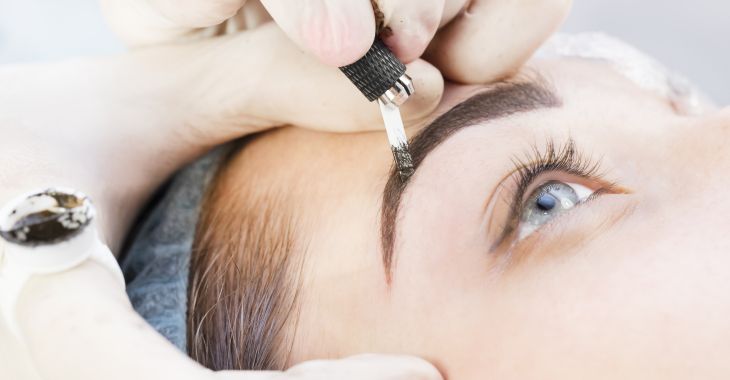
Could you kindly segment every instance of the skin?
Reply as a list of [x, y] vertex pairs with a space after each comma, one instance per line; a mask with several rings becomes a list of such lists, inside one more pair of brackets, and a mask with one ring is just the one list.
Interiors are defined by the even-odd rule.
[[[666, 99], [642, 89], [601, 63], [573, 61], [541, 61], [532, 67], [548, 79], [562, 100], [562, 107], [531, 112], [464, 129], [433, 151], [418, 170], [403, 199], [399, 219], [392, 284], [387, 285], [382, 265], [378, 226], [381, 194], [392, 162], [383, 132], [338, 135], [288, 128], [264, 135], [242, 151], [233, 164], [270, 185], [296, 189], [290, 200], [296, 204], [302, 239], [307, 248], [305, 267], [300, 296], [301, 309], [289, 364], [317, 358], [337, 358], [365, 352], [413, 354], [431, 360], [448, 379], [646, 379], [727, 378], [730, 373], [730, 255], [730, 239], [727, 233], [730, 199], [724, 196], [730, 181], [724, 174], [730, 167], [730, 109], [709, 110], [698, 116], [683, 115]], [[500, 213], [484, 206], [496, 198], [496, 189], [514, 167], [510, 160], [551, 139], [559, 146], [570, 136], [585, 155], [601, 158], [604, 180], [584, 179], [554, 171], [538, 179], [577, 182], [593, 190], [612, 180], [618, 185], [612, 191], [559, 216], [510, 249], [490, 250], [495, 238], [493, 226]], [[479, 88], [472, 86], [448, 86], [440, 109], [442, 113]], [[408, 128], [411, 137], [422, 125]], [[245, 185], [246, 175], [236, 179]]]
[[[376, 4], [382, 16], [382, 23], [391, 31], [380, 36], [403, 63], [419, 63], [408, 71], [414, 79], [422, 77], [435, 67], [447, 79], [464, 83], [486, 83], [509, 76], [526, 61], [537, 47], [558, 28], [570, 10], [573, 0], [516, 0], [508, 1], [474, 0], [376, 0]], [[371, 0], [221, 0], [101, 0], [101, 6], [111, 27], [128, 46], [136, 48], [172, 43], [187, 43], [225, 34], [237, 34], [257, 28], [273, 20], [299, 49], [328, 67], [338, 67], [353, 63], [368, 51], [376, 35], [376, 21]]]
[[[292, 117], [305, 125], [330, 126], [341, 132], [357, 130], [362, 124], [373, 125], [380, 116], [339, 72], [305, 58], [272, 23], [247, 33], [186, 44], [163, 46], [112, 57], [79, 59], [53, 63], [0, 66], [0, 103], [5, 105], [0, 114], [0, 205], [29, 190], [55, 185], [81, 189], [95, 201], [102, 241], [118, 254], [126, 232], [155, 189], [176, 170], [218, 144], [272, 127], [292, 123], [280, 119]], [[33, 277], [19, 295], [15, 313], [24, 343], [18, 345], [2, 317], [0, 330], [0, 379], [161, 379], [285, 379], [290, 375], [280, 372], [211, 372], [193, 361], [155, 331], [134, 311], [123, 288], [108, 269], [90, 261], [62, 273]], [[352, 379], [409, 378], [433, 380], [441, 378], [431, 365], [419, 358], [373, 356], [314, 364], [295, 375], [299, 379], [329, 379], [331, 372]], [[427, 114], [438, 102], [442, 80], [438, 71], [432, 70], [432, 79], [421, 82], [427, 89], [418, 100]], [[326, 95], [316, 98], [295, 95], [298, 90], [305, 94], [311, 80], [321, 85]], [[282, 87], [293, 97], [312, 100], [309, 107], [303, 101], [281, 102]], [[256, 83], [274, 72], [278, 80], [259, 87]], [[11, 249], [0, 239], [0, 260]], [[337, 112], [316, 112], [316, 107], [341, 110]]]
[[[164, 179], [215, 145], [257, 132], [286, 125], [340, 132], [355, 132], [379, 127], [380, 115], [334, 67], [353, 61], [369, 48], [374, 36], [373, 20], [363, 10], [371, 12], [370, 1], [303, 1], [295, 8], [286, 0], [247, 1], [243, 0], [103, 0], [102, 6], [111, 27], [134, 51], [111, 57], [73, 59], [65, 62], [0, 67], [1, 138], [0, 205], [26, 190], [55, 184], [82, 190], [95, 201], [103, 241], [116, 253], [137, 214]], [[287, 373], [210, 372], [193, 362], [161, 337], [134, 312], [123, 290], [107, 270], [90, 262], [56, 275], [33, 278], [18, 299], [17, 314], [25, 345], [0, 344], [0, 377], [73, 379], [120, 378], [151, 379], [286, 378]], [[511, 1], [507, 2], [451, 0], [384, 0], [378, 2], [387, 25], [394, 31], [385, 41], [407, 65], [419, 91], [402, 109], [404, 120], [412, 122], [427, 117], [442, 99], [444, 78], [469, 83], [481, 83], [506, 77], [522, 65], [532, 51], [558, 27], [570, 8], [570, 0]], [[312, 363], [290, 375], [300, 379], [340, 378], [357, 379], [437, 379], [441, 376], [422, 358], [376, 356]], [[11, 342], [4, 324], [0, 321], [0, 342]], [[486, 22], [501, 14], [500, 22]], [[476, 43], [490, 48], [472, 49]], [[312, 96], [313, 83], [318, 95]]]

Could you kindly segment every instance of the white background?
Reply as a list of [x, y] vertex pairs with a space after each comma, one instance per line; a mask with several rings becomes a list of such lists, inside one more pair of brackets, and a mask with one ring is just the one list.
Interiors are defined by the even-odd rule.
[[[571, 32], [601, 30], [622, 38], [654, 56], [671, 68], [686, 75], [695, 82], [720, 104], [730, 104], [730, 4], [728, 0], [698, 0], [690, 1], [668, 0], [576, 0], [573, 11], [563, 30]], [[0, 0], [0, 63], [23, 62], [57, 59], [82, 55], [106, 54], [122, 51], [122, 47], [106, 28], [100, 14], [96, 0]]]

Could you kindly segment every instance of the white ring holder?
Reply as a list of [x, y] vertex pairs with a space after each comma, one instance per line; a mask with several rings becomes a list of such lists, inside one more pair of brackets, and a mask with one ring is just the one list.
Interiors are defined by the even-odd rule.
[[11, 332], [22, 342], [16, 316], [16, 306], [18, 298], [26, 283], [32, 276], [62, 272], [73, 268], [88, 260], [94, 260], [108, 269], [117, 279], [123, 287], [125, 282], [119, 265], [110, 250], [100, 239], [95, 218], [95, 210], [88, 197], [74, 190], [58, 188], [53, 188], [27, 193], [6, 204], [0, 211], [0, 233], [5, 241], [0, 243], [0, 312]]

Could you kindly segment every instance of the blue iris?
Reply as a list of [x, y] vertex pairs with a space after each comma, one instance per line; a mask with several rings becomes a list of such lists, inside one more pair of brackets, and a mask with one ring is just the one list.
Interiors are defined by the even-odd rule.
[[539, 209], [543, 211], [549, 211], [555, 208], [557, 204], [557, 200], [552, 194], [548, 193], [544, 193], [536, 198], [536, 204]]

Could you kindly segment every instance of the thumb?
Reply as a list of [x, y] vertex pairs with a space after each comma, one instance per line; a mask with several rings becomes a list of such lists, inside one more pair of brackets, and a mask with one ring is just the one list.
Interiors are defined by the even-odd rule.
[[532, 55], [547, 38], [557, 30], [569, 12], [572, 0], [524, 0], [506, 1], [472, 0], [462, 14], [456, 18], [439, 32], [429, 46], [425, 56], [429, 61], [439, 68], [445, 77], [453, 81], [469, 84], [488, 83], [514, 74]]
[[119, 284], [106, 268], [91, 261], [66, 272], [33, 278], [21, 296], [18, 307], [19, 322], [36, 369], [43, 379], [129, 379], [150, 380], [165, 379], [198, 380], [211, 378], [211, 373], [187, 357], [158, 334], [135, 313]]
[[331, 66], [342, 66], [352, 63], [365, 55], [375, 37], [375, 20], [371, 3], [367, 0], [299, 0], [295, 1], [287, 0], [262, 0], [262, 3], [275, 21], [299, 47], [312, 54], [322, 62]]

